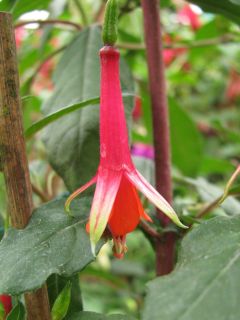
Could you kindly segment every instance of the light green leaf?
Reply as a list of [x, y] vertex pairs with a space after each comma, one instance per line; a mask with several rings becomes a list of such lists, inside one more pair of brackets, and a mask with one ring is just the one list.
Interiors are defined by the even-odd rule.
[[42, 10], [47, 9], [49, 4], [50, 4], [51, 0], [36, 0], [32, 1], [26, 0], [16, 0], [11, 10], [14, 19], [15, 21], [18, 17], [27, 12], [35, 10]]
[[47, 280], [47, 283], [49, 300], [51, 308], [52, 308], [56, 299], [59, 295], [66, 285], [69, 280], [72, 284], [71, 289], [71, 297], [69, 306], [66, 317], [67, 316], [71, 315], [70, 314], [82, 311], [82, 300], [80, 286], [79, 279], [79, 275], [77, 274], [69, 278], [67, 277], [60, 276], [56, 274], [52, 274]]
[[42, 10], [47, 9], [48, 5], [50, 4], [51, 0], [36, 0], [32, 1], [26, 0], [2, 0], [0, 3], [0, 11], [8, 11], [12, 13], [13, 17], [15, 21], [18, 17], [27, 12], [35, 10]]
[[177, 103], [173, 99], [169, 99], [170, 113], [170, 128], [171, 138], [172, 154], [172, 158], [174, 165], [182, 171], [185, 175], [195, 175], [200, 167], [202, 159], [203, 153], [203, 145], [200, 133], [198, 131], [194, 123], [185, 111], [179, 107]]
[[234, 320], [240, 318], [239, 290], [240, 284], [240, 216], [236, 217], [221, 217], [212, 219], [205, 222], [191, 231], [184, 239], [181, 246], [179, 261], [175, 269], [170, 275], [151, 281], [148, 286], [148, 291], [143, 316], [143, 320], [157, 320], [161, 319], [168, 320]]
[[239, 0], [190, 0], [186, 0], [193, 3], [199, 6], [205, 11], [220, 14], [237, 23], [240, 24], [240, 5]]
[[52, 113], [35, 123], [26, 130], [25, 135], [28, 139], [29, 138], [42, 129], [51, 123], [64, 116], [68, 114], [86, 106], [96, 104], [100, 101], [99, 97], [97, 97], [88, 100], [73, 104], [69, 106], [64, 107], [57, 111]]
[[12, 310], [9, 315], [8, 315], [6, 320], [24, 320], [25, 318], [25, 309], [22, 303], [20, 302], [18, 302], [18, 303]]
[[63, 320], [68, 311], [69, 306], [71, 299], [71, 281], [68, 281], [64, 288], [60, 293], [55, 301], [51, 312], [52, 318], [52, 320]]
[[[95, 174], [99, 160], [99, 108], [96, 103], [89, 108], [83, 108], [71, 114], [67, 115], [48, 126], [44, 132], [44, 139], [50, 163], [57, 172], [63, 179], [65, 183], [70, 190], [74, 190], [81, 184], [86, 182]], [[99, 96], [99, 90], [100, 86], [99, 77], [100, 73], [99, 60], [99, 49], [102, 47], [101, 34], [99, 27], [93, 26], [81, 32], [65, 51], [55, 71], [54, 76], [55, 89], [52, 96], [43, 107], [44, 114], [49, 115], [67, 106], [94, 98]], [[121, 61], [122, 87], [123, 92], [134, 92], [133, 87], [133, 81], [129, 70], [125, 64]], [[124, 99], [126, 114], [129, 120], [133, 103], [133, 99], [129, 97]]]
[[5, 310], [3, 305], [1, 301], [0, 304], [0, 320], [4, 320], [5, 314]]
[[[193, 179], [188, 179], [188, 180], [191, 184], [195, 186], [199, 194], [204, 201], [209, 203], [212, 202], [222, 196], [224, 191], [219, 187], [215, 185], [214, 185], [203, 178], [199, 178], [195, 180]], [[228, 215], [233, 215], [240, 214], [240, 204], [237, 200], [230, 196], [220, 205]]]
[[7, 233], [0, 244], [0, 259], [1, 263], [0, 274], [0, 292], [15, 295], [41, 287], [42, 285], [51, 274], [57, 274], [69, 277], [79, 271], [95, 259], [91, 252], [89, 237], [85, 230], [85, 227], [90, 209], [91, 199], [87, 197], [73, 201], [71, 207], [71, 213], [76, 217], [69, 217], [64, 210], [64, 203], [66, 199], [61, 199], [50, 202], [36, 209], [27, 227], [23, 230], [9, 229]]
[[233, 4], [240, 5], [240, 0], [231, 0], [229, 1], [233, 3]]
[[[29, 138], [42, 129], [51, 123], [62, 117], [79, 109], [87, 106], [95, 104], [100, 102], [100, 98], [96, 97], [88, 100], [79, 102], [69, 106], [67, 106], [57, 111], [50, 114], [32, 125], [26, 130], [25, 134], [26, 138]], [[133, 95], [134, 94], [129, 94], [125, 93], [127, 94], [123, 94], [123, 97], [132, 97]]]
[[69, 320], [134, 320], [132, 317], [124, 315], [112, 315], [108, 316], [92, 312], [81, 312], [79, 313], [74, 314], [70, 317], [66, 319]]

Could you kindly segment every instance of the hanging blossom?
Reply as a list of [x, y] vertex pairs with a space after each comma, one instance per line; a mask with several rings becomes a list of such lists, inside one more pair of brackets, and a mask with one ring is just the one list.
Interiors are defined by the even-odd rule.
[[90, 238], [93, 250], [106, 229], [110, 231], [114, 242], [113, 251], [116, 257], [122, 258], [127, 249], [126, 246], [126, 235], [134, 230], [142, 218], [151, 222], [151, 218], [146, 214], [140, 201], [137, 189], [143, 193], [153, 204], [180, 227], [185, 227], [180, 221], [172, 208], [168, 203], [146, 180], [137, 170], [132, 161], [128, 141], [128, 134], [124, 111], [119, 75], [119, 53], [117, 49], [112, 46], [105, 46], [100, 50], [101, 70], [100, 118], [100, 163], [96, 175], [86, 184], [72, 194], [66, 201], [66, 209], [69, 211], [70, 202], [78, 195], [96, 182], [96, 187], [92, 204], [87, 230], [90, 234]]

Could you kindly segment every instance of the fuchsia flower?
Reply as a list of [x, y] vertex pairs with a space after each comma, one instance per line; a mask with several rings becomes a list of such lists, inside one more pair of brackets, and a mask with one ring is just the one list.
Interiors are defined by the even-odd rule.
[[154, 159], [154, 150], [153, 146], [146, 144], [140, 143], [136, 143], [132, 145], [131, 153], [133, 156], [137, 156], [149, 159]]
[[178, 13], [179, 22], [183, 23], [181, 24], [186, 24], [191, 26], [192, 30], [194, 31], [198, 30], [201, 26], [201, 22], [198, 14], [194, 12], [189, 4], [186, 4]]
[[138, 196], [137, 189], [141, 191], [157, 208], [163, 212], [180, 227], [185, 227], [180, 221], [172, 208], [168, 203], [146, 180], [136, 169], [131, 159], [130, 151], [128, 143], [128, 134], [124, 112], [119, 76], [119, 51], [112, 46], [105, 46], [100, 50], [101, 70], [100, 120], [100, 163], [96, 175], [86, 184], [72, 194], [66, 202], [66, 209], [69, 210], [70, 202], [79, 194], [96, 182], [96, 187], [87, 228], [90, 234], [90, 238], [93, 250], [107, 227], [113, 238], [114, 246], [113, 250], [116, 257], [121, 258], [126, 251], [126, 235], [136, 228], [141, 218], [150, 221], [152, 220], [145, 212]]

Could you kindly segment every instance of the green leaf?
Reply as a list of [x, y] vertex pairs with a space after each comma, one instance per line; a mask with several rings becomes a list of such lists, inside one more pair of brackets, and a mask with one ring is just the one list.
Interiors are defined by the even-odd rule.
[[108, 316], [92, 312], [79, 312], [81, 313], [77, 313], [66, 319], [69, 320], [134, 320], [133, 318], [125, 315], [112, 315]]
[[220, 217], [209, 220], [194, 229], [186, 236], [182, 242], [178, 264], [175, 269], [170, 275], [151, 281], [148, 286], [148, 291], [143, 314], [143, 320], [205, 320], [209, 319], [213, 320], [240, 319], [240, 305], [238, 300], [240, 283], [240, 216], [237, 217]]
[[200, 133], [198, 131], [194, 123], [185, 111], [179, 107], [177, 103], [173, 99], [169, 99], [170, 123], [171, 142], [172, 150], [172, 158], [174, 165], [182, 171], [186, 175], [192, 176], [196, 174], [201, 164], [203, 153], [203, 145]]
[[[79, 109], [87, 106], [95, 104], [100, 102], [100, 98], [96, 97], [88, 100], [79, 102], [69, 106], [63, 108], [47, 116], [30, 126], [25, 132], [26, 139], [31, 137], [36, 133], [51, 123], [62, 117]], [[134, 95], [132, 94], [125, 93], [124, 95], [123, 93], [123, 97], [131, 97]]]
[[[191, 179], [188, 180], [197, 188], [197, 190], [201, 197], [204, 201], [209, 203], [212, 202], [217, 199], [223, 195], [223, 189], [217, 186], [212, 184], [203, 178], [199, 178], [195, 180]], [[240, 205], [239, 201], [238, 201], [232, 197], [229, 197], [220, 205], [228, 215], [233, 215], [240, 214]]]
[[54, 304], [51, 312], [52, 320], [61, 320], [64, 318], [68, 311], [69, 306], [71, 299], [71, 285], [72, 287], [71, 281], [68, 281], [64, 288], [60, 293], [57, 298]]
[[5, 310], [3, 305], [1, 301], [0, 304], [0, 320], [4, 320], [5, 314]]
[[[70, 190], [74, 190], [82, 184], [89, 180], [96, 171], [99, 160], [99, 108], [96, 103], [89, 108], [83, 108], [56, 121], [47, 127], [44, 133], [44, 139], [50, 162], [52, 166], [63, 179], [66, 185]], [[55, 89], [53, 94], [43, 107], [44, 114], [51, 114], [67, 106], [99, 96], [99, 90], [100, 86], [99, 77], [100, 72], [98, 51], [102, 47], [101, 34], [99, 27], [94, 26], [84, 30], [79, 35], [65, 51], [55, 71], [53, 80], [55, 84]], [[133, 92], [133, 81], [129, 69], [122, 61], [120, 66], [121, 70], [122, 88], [123, 92]], [[126, 114], [129, 120], [130, 118], [131, 109], [133, 105], [132, 98], [124, 98]]]
[[47, 283], [49, 300], [51, 308], [52, 308], [56, 299], [60, 293], [64, 288], [69, 280], [72, 284], [71, 289], [71, 297], [69, 307], [67, 312], [67, 316], [71, 315], [73, 313], [77, 312], [82, 311], [82, 300], [80, 287], [79, 280], [79, 275], [77, 274], [70, 278], [60, 276], [56, 274], [52, 274], [47, 280]]
[[199, 6], [205, 11], [220, 14], [237, 23], [240, 24], [240, 5], [239, 0], [211, 0], [186, 0], [193, 3]]
[[229, 1], [233, 3], [233, 4], [240, 5], [240, 0], [231, 0]]
[[52, 0], [36, 0], [32, 1], [26, 0], [4, 0], [0, 2], [0, 11], [9, 11], [13, 14], [13, 18], [15, 21], [18, 17], [27, 12], [35, 10], [42, 10], [47, 9], [49, 4]]
[[12, 310], [9, 315], [8, 315], [6, 320], [24, 320], [25, 318], [25, 309], [22, 303], [20, 302], [18, 302], [18, 303]]
[[27, 12], [35, 10], [42, 10], [47, 9], [49, 4], [50, 4], [51, 0], [36, 0], [32, 1], [26, 0], [18, 0], [16, 1], [15, 1], [14, 5], [11, 10], [14, 19], [15, 21], [18, 17]]
[[99, 97], [97, 97], [88, 100], [73, 104], [69, 106], [62, 108], [59, 110], [50, 114], [42, 119], [35, 123], [26, 130], [25, 135], [28, 139], [29, 138], [42, 129], [51, 123], [64, 116], [68, 114], [86, 106], [96, 104], [100, 101]]
[[72, 202], [71, 212], [75, 217], [69, 217], [64, 210], [64, 203], [66, 199], [61, 199], [50, 202], [36, 209], [27, 227], [23, 230], [9, 229], [7, 233], [0, 244], [0, 259], [1, 263], [0, 276], [0, 292], [16, 295], [26, 291], [30, 291], [40, 287], [51, 274], [57, 274], [69, 277], [82, 269], [95, 259], [91, 252], [89, 237], [85, 230], [85, 226], [90, 209], [91, 199], [87, 197]]

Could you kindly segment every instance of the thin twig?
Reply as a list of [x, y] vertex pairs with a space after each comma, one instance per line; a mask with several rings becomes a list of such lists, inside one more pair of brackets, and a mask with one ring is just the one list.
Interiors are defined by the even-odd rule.
[[198, 219], [203, 217], [217, 207], [230, 195], [231, 195], [230, 190], [233, 184], [239, 175], [240, 173], [240, 167], [239, 165], [228, 181], [224, 190], [223, 194], [213, 201], [208, 204], [202, 209], [199, 212], [196, 217]]
[[153, 238], [157, 239], [161, 239], [162, 237], [163, 236], [159, 233], [146, 222], [143, 220], [140, 221], [140, 226], [144, 231], [145, 232]]
[[[231, 35], [227, 34], [217, 38], [199, 40], [188, 42], [176, 42], [172, 44], [167, 44], [163, 45], [164, 49], [189, 49], [194, 48], [211, 46], [225, 44], [229, 44], [234, 43], [239, 41]], [[117, 47], [121, 49], [134, 50], [145, 50], [146, 48], [144, 44], [142, 43], [119, 43], [118, 42]]]
[[46, 20], [32, 20], [22, 21], [16, 24], [15, 25], [15, 29], [22, 27], [29, 24], [38, 24], [40, 28], [43, 25], [49, 25], [47, 24], [58, 25], [64, 25], [72, 27], [78, 30], [80, 30], [82, 29], [81, 25], [78, 24], [70, 21], [64, 20], [53, 19], [50, 19]]
[[33, 193], [35, 193], [44, 203], [49, 201], [48, 197], [44, 194], [45, 193], [41, 191], [37, 186], [32, 183], [31, 186], [32, 184], [32, 189]]
[[104, 15], [106, 3], [103, 0], [100, 6], [94, 16], [93, 21], [96, 23], [102, 23]]

